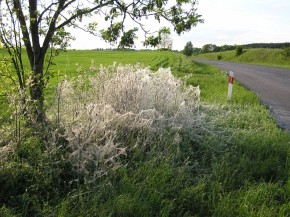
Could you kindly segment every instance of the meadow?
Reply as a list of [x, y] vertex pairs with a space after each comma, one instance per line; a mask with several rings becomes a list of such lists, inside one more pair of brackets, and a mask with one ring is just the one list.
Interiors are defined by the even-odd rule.
[[290, 69], [290, 57], [289, 48], [279, 49], [277, 49], [255, 48], [257, 49], [243, 49], [243, 51], [242, 55], [238, 56], [236, 56], [236, 52], [235, 50], [231, 51], [217, 52], [197, 55], [198, 56], [195, 57], [203, 59], [201, 58], [212, 60], [218, 60], [218, 55], [221, 61], [224, 61], [242, 63], [246, 63], [251, 64], [276, 67], [287, 69]]
[[[4, 99], [1, 104], [0, 151], [0, 216], [163, 216], [241, 216], [280, 217], [289, 216], [290, 210], [290, 135], [278, 127], [266, 108], [261, 104], [257, 96], [245, 89], [236, 82], [233, 89], [233, 99], [227, 102], [227, 76], [216, 68], [193, 62], [191, 58], [175, 52], [145, 51], [118, 52], [114, 51], [68, 51], [55, 58], [46, 94], [47, 115], [50, 119], [48, 127], [41, 134], [21, 121], [15, 123], [14, 108], [6, 105]], [[172, 72], [162, 69], [158, 71], [159, 67], [170, 68]]]

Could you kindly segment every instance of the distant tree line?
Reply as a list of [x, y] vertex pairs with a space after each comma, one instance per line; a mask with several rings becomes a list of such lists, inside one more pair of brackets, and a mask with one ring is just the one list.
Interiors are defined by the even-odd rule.
[[[238, 45], [228, 45], [218, 46], [214, 44], [206, 44], [201, 48], [193, 47], [192, 44], [190, 50], [191, 55], [195, 55], [205, 53], [218, 52], [231, 50], [235, 50], [237, 46]], [[188, 55], [188, 51], [189, 41], [185, 46], [183, 51], [182, 52], [186, 55]]]
[[202, 48], [198, 48], [194, 47], [193, 46], [191, 42], [187, 42], [182, 52], [186, 55], [191, 54], [189, 55], [194, 55], [206, 53], [219, 52], [233, 50], [237, 50], [238, 47], [241, 47], [245, 49], [256, 48], [264, 48], [279, 49], [283, 49], [289, 47], [290, 47], [290, 42], [280, 43], [254, 43], [242, 45], [226, 45], [218, 46], [214, 44], [205, 44]]
[[287, 42], [283, 43], [255, 43], [242, 45], [244, 49], [245, 48], [265, 48], [282, 49], [288, 47], [290, 47], [290, 42]]

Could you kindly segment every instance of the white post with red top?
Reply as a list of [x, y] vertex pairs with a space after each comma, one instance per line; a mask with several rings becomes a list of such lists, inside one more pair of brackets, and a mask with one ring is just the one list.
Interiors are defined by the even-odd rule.
[[229, 75], [229, 79], [228, 94], [227, 99], [230, 100], [231, 100], [233, 86], [234, 80], [234, 72], [230, 71]]

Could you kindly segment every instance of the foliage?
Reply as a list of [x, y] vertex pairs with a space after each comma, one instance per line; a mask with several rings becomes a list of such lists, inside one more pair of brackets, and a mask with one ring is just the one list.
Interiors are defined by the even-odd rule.
[[149, 36], [143, 43], [143, 45], [147, 47], [147, 46], [151, 46], [155, 48], [156, 47], [159, 45], [160, 37]]
[[134, 46], [134, 39], [136, 39], [137, 38], [136, 33], [137, 30], [138, 32], [138, 28], [133, 28], [135, 29], [132, 29], [124, 33], [124, 35], [123, 35], [119, 44], [118, 48], [123, 48], [128, 47], [130, 48]]
[[220, 47], [219, 47], [214, 44], [207, 44], [205, 45], [201, 48], [200, 53], [204, 53], [219, 52], [221, 50]]
[[256, 43], [246, 44], [242, 46], [245, 48], [264, 48], [277, 49], [281, 49], [285, 47], [289, 47], [290, 46], [290, 42], [287, 42], [283, 43]]
[[154, 48], [158, 46], [160, 50], [171, 50], [172, 48], [172, 40], [171, 35], [170, 37], [171, 32], [169, 28], [168, 28], [165, 27], [160, 29], [157, 36], [149, 36], [143, 43], [143, 45], [147, 47], [148, 46], [154, 47]]
[[164, 50], [172, 50], [172, 47], [173, 41], [171, 37], [171, 33], [169, 28], [164, 28], [159, 31], [160, 37], [159, 49]]
[[241, 46], [237, 46], [236, 49], [236, 56], [238, 56], [242, 55], [243, 51], [243, 47]]
[[222, 55], [220, 54], [217, 55], [217, 60], [221, 60], [222, 59]]
[[193, 46], [190, 40], [189, 42], [187, 42], [183, 50], [183, 54], [185, 54], [187, 56], [191, 56], [193, 53]]
[[222, 45], [220, 49], [220, 51], [226, 51], [235, 50], [236, 49], [236, 45]]
[[11, 65], [10, 61], [6, 58], [4, 57], [0, 62], [0, 95], [4, 95], [5, 96], [16, 88], [18, 87], [15, 84], [15, 76], [13, 76], [11, 69], [12, 66]]
[[112, 42], [118, 41], [116, 40], [120, 37], [122, 25], [119, 21], [118, 23], [113, 24], [106, 30], [102, 30], [100, 31], [101, 33], [102, 38], [107, 42], [114, 43]]
[[288, 47], [283, 48], [283, 53], [286, 58], [289, 58], [290, 56], [290, 46]]

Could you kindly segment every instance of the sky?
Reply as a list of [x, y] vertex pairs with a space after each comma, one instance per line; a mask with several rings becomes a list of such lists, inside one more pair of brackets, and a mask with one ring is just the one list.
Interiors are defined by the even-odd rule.
[[[290, 42], [290, 0], [199, 0], [197, 6], [197, 13], [201, 15], [204, 20], [204, 23], [200, 23], [190, 31], [182, 34], [179, 37], [176, 33], [172, 33], [173, 45], [173, 50], [182, 50], [187, 42], [191, 41], [194, 47], [201, 47], [206, 44], [215, 44], [219, 46], [227, 44], [228, 45], [255, 43], [267, 43]], [[92, 36], [80, 30], [74, 30], [73, 34], [77, 39], [71, 43], [71, 48], [76, 49], [114, 48], [114, 46], [107, 44], [101, 39], [95, 36]], [[139, 39], [136, 44], [136, 49], [143, 49], [141, 41], [145, 39], [140, 31]]]

